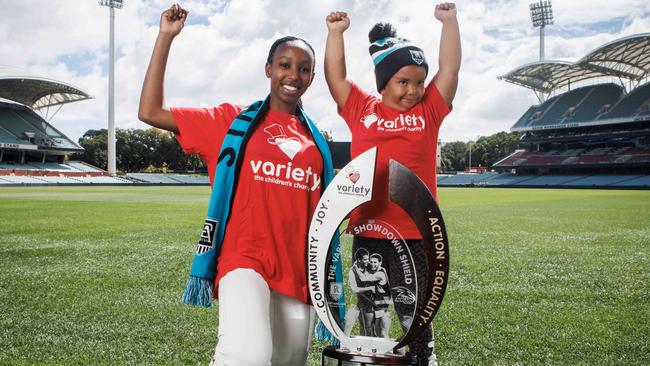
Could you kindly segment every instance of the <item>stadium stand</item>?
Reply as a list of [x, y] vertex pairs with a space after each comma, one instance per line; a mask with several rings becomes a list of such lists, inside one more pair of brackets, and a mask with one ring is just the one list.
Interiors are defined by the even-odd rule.
[[24, 70], [0, 65], [0, 164], [4, 165], [13, 164], [12, 170], [39, 170], [48, 171], [46, 167], [29, 166], [33, 163], [61, 163], [72, 153], [83, 151], [83, 148], [55, 128], [34, 111], [38, 110], [48, 115], [50, 107], [59, 107], [66, 103], [91, 98], [88, 94], [71, 85], [34, 74]]
[[138, 183], [176, 185], [205, 185], [209, 184], [209, 178], [205, 175], [194, 175], [172, 174], [135, 173], [127, 173], [126, 178]]
[[108, 185], [143, 184], [208, 185], [208, 175], [160, 174], [133, 174], [122, 177], [109, 175], [106, 171], [83, 162], [68, 160], [72, 154], [83, 151], [83, 148], [54, 127], [42, 115], [48, 116], [50, 107], [60, 107], [65, 104], [91, 98], [87, 93], [69, 84], [34, 74], [26, 70], [0, 65], [0, 185], [88, 185], [93, 184]]
[[[540, 100], [540, 104], [529, 107], [510, 129], [522, 133], [518, 150], [493, 164], [492, 169], [503, 174], [486, 179], [489, 186], [499, 183], [509, 186], [541, 186], [647, 188], [650, 174], [650, 81], [650, 33], [643, 33], [612, 41], [598, 48], [574, 63], [562, 61], [540, 61], [524, 65], [501, 77], [501, 79], [533, 90]], [[455, 182], [446, 177], [445, 182]], [[610, 82], [617, 79], [621, 84]], [[517, 180], [512, 175], [522, 178]]]
[[[637, 88], [630, 93], [615, 104], [608, 113], [603, 114], [600, 118], [605, 119], [632, 117], [645, 114], [647, 111], [648, 103], [650, 100], [650, 83], [649, 83]], [[645, 111], [641, 111], [642, 107], [644, 107]]]

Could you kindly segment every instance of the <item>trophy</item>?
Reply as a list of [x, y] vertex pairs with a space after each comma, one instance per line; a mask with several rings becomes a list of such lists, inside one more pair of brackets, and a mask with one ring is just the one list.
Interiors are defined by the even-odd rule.
[[[329, 346], [324, 349], [321, 360], [322, 365], [418, 365], [421, 361], [412, 352], [406, 352], [406, 347], [429, 326], [440, 306], [447, 285], [449, 261], [448, 240], [442, 216], [435, 200], [423, 182], [408, 168], [392, 159], [389, 164], [388, 195], [390, 200], [402, 208], [414, 223], [421, 235], [420, 253], [414, 253], [409, 244], [390, 223], [370, 218], [339, 231], [340, 226], [351, 211], [372, 200], [377, 147], [361, 154], [346, 165], [334, 178], [321, 197], [311, 222], [308, 241], [308, 280], [311, 299], [317, 314], [323, 324], [341, 343], [338, 347]], [[347, 281], [335, 275], [335, 262], [342, 263], [339, 242], [343, 242], [350, 234], [363, 236], [373, 231], [386, 239], [378, 253], [362, 247], [353, 252], [352, 265], [344, 271], [348, 276]], [[394, 339], [389, 337], [389, 331], [396, 312], [403, 335]], [[346, 284], [356, 296], [346, 296], [347, 306], [342, 301]], [[361, 334], [351, 335], [353, 328]]]

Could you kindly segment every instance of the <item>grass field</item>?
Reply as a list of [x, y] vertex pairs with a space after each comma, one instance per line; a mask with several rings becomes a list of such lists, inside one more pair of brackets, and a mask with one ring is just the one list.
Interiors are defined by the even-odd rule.
[[[437, 338], [437, 354], [441, 365], [650, 365], [650, 191], [494, 189], [466, 189], [442, 188], [439, 195], [450, 238], [451, 273], [446, 298], [434, 322]], [[216, 337], [217, 308], [199, 309], [181, 305], [179, 301], [207, 205], [208, 187], [87, 187], [5, 188], [0, 188], [0, 365], [117, 365], [128, 364], [207, 365]], [[317, 365], [322, 344], [314, 344], [310, 354], [310, 365]]]

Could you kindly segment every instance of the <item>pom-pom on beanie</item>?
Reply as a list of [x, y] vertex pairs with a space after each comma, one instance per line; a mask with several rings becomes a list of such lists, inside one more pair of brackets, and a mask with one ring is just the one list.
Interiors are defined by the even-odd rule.
[[376, 79], [377, 90], [381, 93], [392, 76], [403, 67], [409, 65], [423, 66], [428, 74], [428, 66], [422, 49], [413, 45], [406, 39], [396, 36], [396, 29], [389, 23], [380, 22], [376, 24], [371, 30], [368, 35], [370, 43], [369, 52], [373, 60]]

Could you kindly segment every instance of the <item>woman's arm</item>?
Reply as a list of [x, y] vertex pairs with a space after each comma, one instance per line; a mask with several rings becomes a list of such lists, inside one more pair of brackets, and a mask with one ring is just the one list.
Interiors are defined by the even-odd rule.
[[167, 10], [162, 13], [160, 23], [160, 29], [145, 77], [142, 89], [138, 113], [138, 118], [151, 126], [174, 132], [178, 132], [177, 124], [171, 111], [164, 106], [164, 78], [165, 70], [170, 49], [173, 39], [179, 34], [183, 27], [188, 14], [186, 10], [182, 9], [178, 4], [174, 4]]
[[326, 81], [331, 95], [339, 108], [343, 108], [351, 89], [351, 82], [346, 79], [346, 69], [343, 33], [349, 28], [350, 21], [346, 12], [332, 12], [326, 18], [326, 22], [328, 29], [328, 33], [324, 61], [324, 72]]

